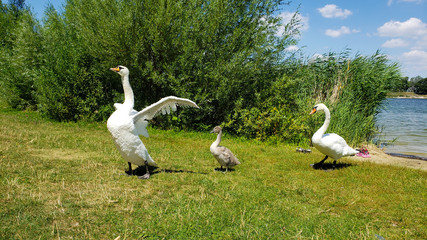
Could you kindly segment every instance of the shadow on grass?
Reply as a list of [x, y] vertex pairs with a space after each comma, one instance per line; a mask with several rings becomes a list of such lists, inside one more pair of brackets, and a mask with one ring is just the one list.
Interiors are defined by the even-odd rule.
[[335, 163], [337, 164], [329, 163], [324, 163], [320, 165], [312, 164], [310, 164], [311, 167], [316, 170], [321, 170], [328, 171], [341, 169], [353, 166], [353, 164], [347, 163]]
[[[165, 172], [166, 173], [187, 173], [202, 174], [206, 174], [208, 173], [200, 172], [196, 172], [188, 170], [184, 170], [168, 169], [161, 169], [157, 167], [155, 167], [149, 166], [149, 170], [151, 174], [152, 175], [153, 175]], [[146, 169], [145, 166], [138, 166], [135, 170], [134, 168], [132, 175], [137, 176], [141, 176], [145, 174], [146, 173]]]
[[216, 168], [213, 170], [221, 172], [231, 172], [236, 171], [232, 168], [228, 168], [228, 170], [225, 168]]

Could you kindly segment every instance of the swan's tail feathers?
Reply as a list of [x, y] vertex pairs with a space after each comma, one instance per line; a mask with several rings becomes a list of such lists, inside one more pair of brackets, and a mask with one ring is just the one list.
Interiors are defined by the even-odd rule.
[[359, 154], [359, 151], [354, 149], [350, 147], [349, 146], [347, 151], [349, 156], [353, 156], [357, 154], [358, 152]]
[[157, 167], [157, 166], [156, 162], [152, 159], [147, 150], [146, 152], [145, 150], [144, 155], [144, 160], [147, 161], [149, 166]]
[[240, 165], [241, 164], [239, 160], [233, 155], [232, 154], [230, 161], [230, 166]]

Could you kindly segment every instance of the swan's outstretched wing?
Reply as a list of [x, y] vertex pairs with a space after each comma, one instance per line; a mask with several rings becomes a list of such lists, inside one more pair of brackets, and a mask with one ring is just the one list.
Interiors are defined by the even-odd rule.
[[199, 108], [194, 102], [188, 99], [175, 97], [176, 96], [170, 96], [163, 98], [157, 102], [145, 108], [137, 113], [132, 115], [135, 126], [138, 130], [139, 134], [141, 134], [148, 137], [148, 132], [146, 131], [147, 121], [145, 120], [150, 120], [161, 113], [164, 114], [168, 114], [172, 111], [176, 111], [178, 105], [179, 106], [190, 107], [194, 107]]

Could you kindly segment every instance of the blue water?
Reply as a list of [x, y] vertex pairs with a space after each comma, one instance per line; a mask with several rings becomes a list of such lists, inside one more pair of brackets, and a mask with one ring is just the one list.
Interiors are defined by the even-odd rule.
[[377, 115], [377, 126], [381, 128], [382, 126], [382, 132], [379, 136], [380, 141], [389, 142], [395, 139], [394, 142], [385, 146], [385, 151], [389, 152], [407, 154], [427, 157], [427, 99], [412, 99], [390, 98], [384, 104], [384, 109]]

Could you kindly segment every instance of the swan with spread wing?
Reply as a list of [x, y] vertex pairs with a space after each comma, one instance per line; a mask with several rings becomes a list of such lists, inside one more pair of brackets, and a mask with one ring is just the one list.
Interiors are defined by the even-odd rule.
[[139, 112], [133, 109], [134, 105], [134, 95], [129, 82], [129, 70], [123, 66], [117, 66], [119, 67], [109, 69], [120, 74], [124, 91], [125, 99], [123, 103], [115, 103], [114, 106], [116, 110], [109, 118], [107, 122], [107, 127], [112, 135], [114, 142], [122, 157], [128, 162], [129, 168], [128, 174], [132, 174], [132, 164], [140, 166], [145, 165], [146, 169], [146, 173], [138, 178], [147, 179], [150, 177], [148, 166], [158, 166], [152, 158], [138, 135], [149, 137], [147, 129], [148, 121], [152, 119], [159, 114], [168, 114], [172, 111], [176, 111], [177, 106], [192, 107], [199, 108], [194, 102], [188, 99], [171, 96], [166, 97], [140, 111]]

